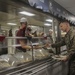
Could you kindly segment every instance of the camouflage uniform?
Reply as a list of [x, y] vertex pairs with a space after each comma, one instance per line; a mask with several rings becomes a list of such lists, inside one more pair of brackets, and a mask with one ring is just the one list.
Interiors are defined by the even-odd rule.
[[60, 43], [52, 44], [53, 49], [55, 47], [60, 47], [64, 45], [68, 46], [67, 47], [68, 56], [70, 57], [68, 57], [69, 63], [68, 62], [69, 70], [69, 74], [67, 75], [75, 75], [75, 31], [72, 29], [71, 28], [65, 36], [63, 40], [62, 38], [62, 41], [58, 42]]

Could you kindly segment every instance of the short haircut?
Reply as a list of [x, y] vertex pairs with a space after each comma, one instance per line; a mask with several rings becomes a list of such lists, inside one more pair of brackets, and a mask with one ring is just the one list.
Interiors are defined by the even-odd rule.
[[69, 24], [71, 23], [67, 20], [61, 20], [59, 24], [60, 26], [60, 23], [69, 23]]

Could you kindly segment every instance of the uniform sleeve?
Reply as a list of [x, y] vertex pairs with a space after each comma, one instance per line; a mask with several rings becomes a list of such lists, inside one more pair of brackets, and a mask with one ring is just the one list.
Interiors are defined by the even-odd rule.
[[74, 53], [75, 55], [75, 34], [74, 36], [71, 40], [71, 45], [70, 43], [71, 47], [69, 51], [68, 49], [68, 55], [69, 59]]
[[54, 48], [57, 47], [60, 47], [66, 45], [65, 42], [65, 40], [63, 38], [60, 42], [50, 45]]

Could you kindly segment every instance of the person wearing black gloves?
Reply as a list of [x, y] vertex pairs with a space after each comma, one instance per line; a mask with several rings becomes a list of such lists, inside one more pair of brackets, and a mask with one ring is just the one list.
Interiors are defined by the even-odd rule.
[[[31, 40], [33, 36], [31, 33], [31, 29], [32, 28], [28, 27], [27, 20], [26, 18], [21, 18], [20, 21], [21, 26], [16, 35], [18, 37], [27, 37], [27, 39], [24, 39], [20, 38], [22, 39], [17, 39], [17, 44], [18, 44], [22, 45], [16, 48], [20, 51], [26, 52], [27, 49], [32, 49], [32, 47], [31, 45], [27, 45], [27, 40], [31, 41]], [[34, 46], [33, 48], [38, 49], [36, 48], [41, 48], [37, 46]]]
[[[27, 19], [25, 18], [21, 18], [20, 21], [21, 26], [16, 35], [18, 37], [24, 37], [30, 35], [29, 33], [31, 32], [31, 29], [27, 27]], [[17, 44], [21, 44], [21, 46], [16, 48], [20, 50], [22, 50], [20, 51], [26, 52], [26, 49], [31, 49], [31, 46], [27, 45], [27, 39], [17, 39]]]

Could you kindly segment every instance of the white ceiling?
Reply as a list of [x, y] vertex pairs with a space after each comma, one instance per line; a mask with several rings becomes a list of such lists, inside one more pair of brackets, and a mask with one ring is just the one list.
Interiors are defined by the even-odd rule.
[[75, 0], [53, 0], [62, 6], [63, 7], [70, 12], [75, 15]]

